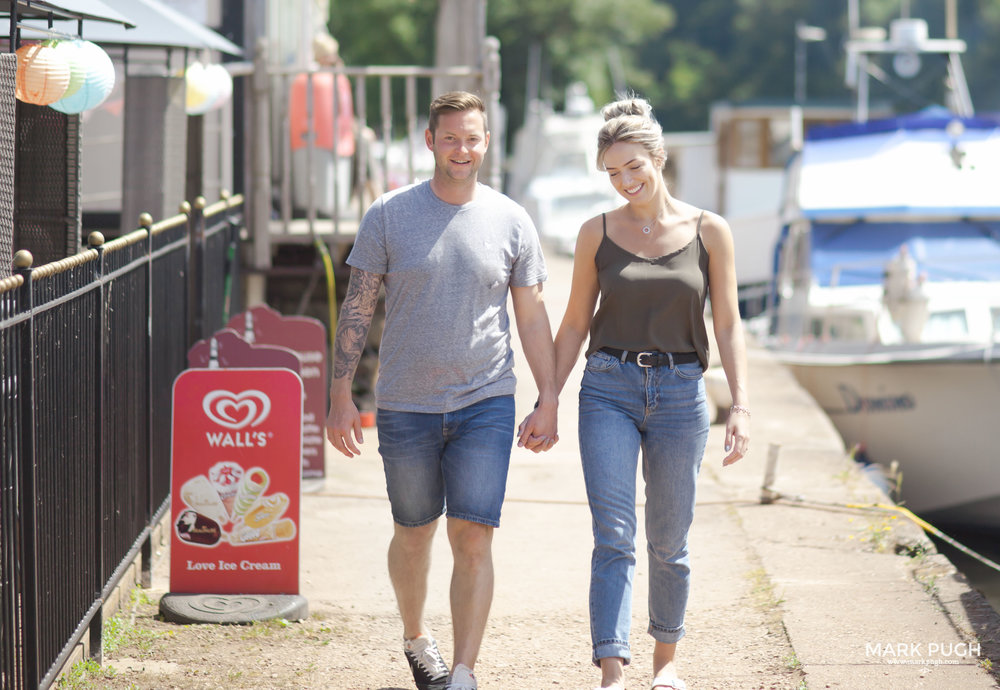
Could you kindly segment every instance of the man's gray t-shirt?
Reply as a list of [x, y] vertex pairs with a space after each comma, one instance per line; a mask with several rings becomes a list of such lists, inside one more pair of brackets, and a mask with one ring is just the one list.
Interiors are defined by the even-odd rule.
[[454, 411], [490, 397], [513, 394], [515, 387], [507, 305], [508, 287], [528, 287], [544, 281], [547, 275], [536, 229], [526, 211], [503, 194], [479, 183], [474, 201], [458, 206], [442, 202], [433, 192], [428, 181], [392, 191], [377, 199], [365, 214], [347, 262], [350, 266], [383, 276], [386, 292], [386, 320], [380, 347], [376, 399], [378, 407], [391, 410], [438, 413]]

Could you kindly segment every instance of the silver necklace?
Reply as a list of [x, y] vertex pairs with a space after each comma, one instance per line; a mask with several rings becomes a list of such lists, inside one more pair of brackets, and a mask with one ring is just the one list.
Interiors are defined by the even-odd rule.
[[656, 222], [658, 218], [659, 212], [657, 215], [646, 224], [642, 226], [641, 230], [644, 234], [648, 235], [651, 233], [652, 227]]
[[642, 233], [646, 235], [650, 235], [653, 227], [658, 220], [660, 214], [663, 210], [662, 206], [650, 221], [642, 226], [641, 227]]

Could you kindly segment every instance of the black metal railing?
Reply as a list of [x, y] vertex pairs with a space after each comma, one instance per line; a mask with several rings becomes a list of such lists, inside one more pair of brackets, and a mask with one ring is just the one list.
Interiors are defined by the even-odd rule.
[[0, 647], [0, 689], [49, 687], [77, 644], [89, 634], [91, 654], [99, 659], [104, 603], [140, 554], [143, 582], [149, 584], [152, 555], [152, 531], [169, 507], [171, 394], [174, 378], [186, 368], [186, 352], [195, 341], [224, 326], [232, 310], [239, 307], [237, 246], [243, 219], [243, 199], [235, 196], [209, 206], [201, 199], [178, 216], [155, 223], [146, 216], [140, 229], [105, 244], [99, 233], [92, 233], [87, 251], [33, 269], [25, 252], [15, 255], [15, 274], [0, 281]]

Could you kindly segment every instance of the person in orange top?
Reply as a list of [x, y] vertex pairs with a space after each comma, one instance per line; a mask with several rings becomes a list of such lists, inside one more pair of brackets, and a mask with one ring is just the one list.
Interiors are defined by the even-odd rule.
[[[296, 207], [305, 207], [308, 201], [307, 148], [311, 138], [313, 144], [311, 153], [317, 188], [313, 193], [314, 205], [324, 215], [334, 215], [334, 185], [337, 189], [336, 198], [341, 211], [345, 210], [350, 194], [352, 180], [351, 161], [356, 149], [355, 119], [351, 84], [346, 75], [327, 71], [319, 71], [312, 74], [312, 125], [310, 129], [307, 98], [310, 76], [305, 73], [297, 75], [292, 83], [289, 114], [293, 165], [293, 177], [297, 178], [294, 189]], [[320, 69], [343, 66], [338, 43], [330, 34], [318, 34], [313, 41], [314, 62]], [[336, 176], [333, 172], [333, 165], [337, 166]]]

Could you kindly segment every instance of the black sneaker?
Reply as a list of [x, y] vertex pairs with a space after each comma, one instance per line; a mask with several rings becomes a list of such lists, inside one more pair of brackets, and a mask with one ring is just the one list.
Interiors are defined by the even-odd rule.
[[420, 690], [446, 690], [449, 678], [449, 670], [441, 655], [433, 638], [423, 635], [415, 639], [404, 641], [404, 653], [410, 666], [416, 686]]

